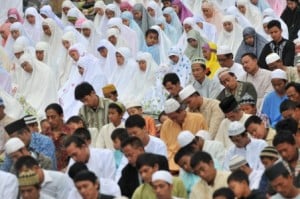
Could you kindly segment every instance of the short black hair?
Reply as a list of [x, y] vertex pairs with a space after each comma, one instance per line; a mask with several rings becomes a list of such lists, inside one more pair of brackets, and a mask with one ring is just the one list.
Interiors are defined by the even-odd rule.
[[240, 57], [242, 58], [246, 56], [248, 56], [252, 59], [257, 59], [257, 56], [253, 53], [249, 52], [251, 53], [245, 53]]
[[90, 95], [92, 92], [96, 92], [95, 91], [92, 85], [87, 82], [82, 82], [82, 83], [76, 86], [75, 91], [75, 98], [76, 100], [80, 100], [84, 98], [85, 96]]
[[290, 88], [290, 87], [294, 87], [296, 91], [296, 92], [300, 93], [300, 83], [294, 82], [290, 82], [286, 84], [285, 89], [286, 90]]
[[190, 164], [192, 168], [196, 167], [200, 162], [203, 162], [209, 164], [211, 162], [213, 162], [213, 160], [210, 154], [204, 151], [199, 151], [197, 152], [192, 156]]
[[110, 103], [108, 107], [109, 109], [113, 109], [117, 111], [120, 115], [124, 113], [124, 112], [120, 106], [115, 103]]
[[129, 116], [125, 122], [125, 126], [126, 128], [130, 128], [137, 127], [142, 129], [143, 128], [147, 125], [146, 124], [145, 120], [142, 116], [138, 115], [133, 115]]
[[180, 160], [183, 156], [188, 156], [192, 157], [194, 153], [194, 149], [190, 146], [188, 147], [184, 147], [179, 149], [175, 155], [174, 158], [175, 163], [178, 164]]
[[162, 111], [158, 116], [158, 121], [160, 122], [162, 116], [166, 116], [168, 115], [164, 112], [166, 111]]
[[91, 136], [90, 131], [86, 128], [79, 128], [75, 130], [73, 134], [75, 136], [77, 136], [86, 141], [90, 141], [91, 140]]
[[125, 141], [125, 140], [129, 138], [129, 136], [127, 130], [124, 128], [118, 128], [114, 130], [113, 131], [111, 135], [111, 139], [114, 140], [118, 139], [122, 142], [121, 143]]
[[142, 141], [137, 137], [133, 136], [134, 137], [129, 137], [125, 140], [122, 142], [121, 147], [122, 149], [129, 145], [132, 146], [132, 147], [138, 149], [136, 148], [141, 148], [145, 149], [144, 148]]
[[254, 123], [255, 124], [261, 124], [263, 121], [261, 118], [255, 115], [253, 115], [249, 117], [246, 121], [244, 125], [246, 129], [252, 124]]
[[97, 183], [98, 179], [94, 172], [86, 170], [82, 170], [84, 171], [80, 171], [77, 175], [75, 175], [74, 179], [73, 179], [75, 183], [81, 181], [89, 181], [93, 183], [93, 184]]
[[280, 113], [283, 113], [284, 111], [291, 110], [295, 110], [297, 106], [297, 103], [288, 99], [285, 99], [285, 100], [281, 102], [280, 107]]
[[84, 120], [83, 119], [83, 118], [77, 115], [74, 116], [72, 116], [67, 120], [66, 124], [74, 123], [78, 123], [77, 124], [81, 122], [82, 122], [82, 123], [85, 129], [87, 127]]
[[272, 20], [267, 24], [267, 28], [270, 29], [274, 27], [278, 27], [281, 31], [282, 29], [280, 21], [276, 20]]
[[227, 180], [228, 185], [231, 181], [240, 182], [240, 183], [244, 181], [245, 182], [249, 185], [249, 179], [247, 174], [243, 171], [239, 169], [234, 171], [229, 175], [229, 176]]
[[77, 162], [75, 162], [69, 169], [68, 174], [71, 179], [74, 180], [74, 178], [79, 172], [83, 171], [87, 171], [88, 169], [88, 168], [85, 163]]
[[84, 145], [86, 145], [86, 143], [84, 139], [80, 138], [81, 137], [74, 135], [70, 135], [72, 136], [68, 136], [65, 140], [64, 143], [64, 147], [66, 148], [70, 146], [73, 142], [76, 146], [77, 147], [81, 148]]
[[277, 133], [274, 138], [273, 141], [273, 146], [275, 147], [280, 144], [285, 143], [287, 143], [291, 145], [295, 145], [295, 140], [293, 134], [289, 131], [280, 131], [282, 132], [277, 132]]
[[172, 82], [170, 83], [174, 85], [176, 84], [180, 84], [180, 80], [177, 74], [175, 73], [168, 73], [164, 76], [163, 81], [163, 86], [166, 86], [167, 82]]
[[23, 156], [19, 158], [16, 162], [14, 166], [16, 171], [18, 172], [24, 167], [29, 168], [27, 169], [31, 169], [35, 166], [39, 166], [39, 164], [36, 159], [31, 156]]
[[157, 34], [155, 35], [159, 36], [159, 32], [157, 30], [153, 29], [149, 28], [151, 29], [148, 29], [145, 33], [145, 37], [149, 36], [148, 35], [152, 33], [153, 34]]
[[213, 194], [213, 199], [218, 198], [216, 197], [222, 196], [226, 198], [227, 199], [234, 199], [235, 197], [234, 193], [233, 192], [230, 188], [224, 187], [217, 189]]
[[287, 118], [285, 119], [284, 119], [280, 121], [276, 124], [275, 128], [277, 132], [278, 133], [282, 131], [289, 131], [294, 134], [296, 134], [298, 130], [298, 123], [295, 119], [291, 118]]
[[57, 103], [51, 103], [53, 104], [49, 104], [45, 109], [45, 113], [46, 112], [49, 110], [53, 110], [58, 114], [61, 116], [62, 114], [63, 116], [63, 108]]
[[146, 165], [147, 166], [153, 167], [157, 164], [158, 166], [158, 159], [156, 155], [152, 153], [144, 153], [140, 155], [139, 155], [136, 162], [136, 167], [138, 170], [142, 167]]

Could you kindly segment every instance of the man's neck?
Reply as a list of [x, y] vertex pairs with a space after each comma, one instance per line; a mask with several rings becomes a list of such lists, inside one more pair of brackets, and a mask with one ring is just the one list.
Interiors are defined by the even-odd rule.
[[121, 123], [121, 120], [113, 123], [112, 123], [114, 127], [118, 127]]
[[250, 196], [251, 195], [251, 191], [249, 187], [248, 186], [245, 190], [244, 188], [244, 193], [242, 198], [246, 198]]
[[249, 72], [249, 74], [253, 76], [258, 72], [259, 68], [258, 66], [253, 72]]
[[214, 183], [217, 173], [216, 169], [214, 172], [214, 176], [212, 181], [206, 183], [210, 186], [213, 186], [214, 184]]
[[143, 145], [146, 146], [147, 146], [150, 140], [150, 136], [148, 134], [146, 135], [145, 136], [143, 140]]
[[203, 78], [197, 80], [201, 85], [204, 81], [205, 79], [205, 75]]
[[276, 44], [278, 44], [283, 40], [282, 36], [281, 38], [275, 41], [275, 40], [272, 41]]

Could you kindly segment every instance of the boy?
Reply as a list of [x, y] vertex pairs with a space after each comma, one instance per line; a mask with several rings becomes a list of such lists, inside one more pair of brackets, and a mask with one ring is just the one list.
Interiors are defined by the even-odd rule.
[[112, 140], [111, 139], [111, 134], [114, 129], [119, 128], [124, 128], [124, 122], [122, 122], [122, 118], [125, 111], [125, 109], [124, 105], [118, 102], [113, 102], [115, 103], [110, 103], [108, 107], [108, 117], [110, 122], [102, 127], [96, 141], [96, 147], [103, 148], [114, 149]]
[[148, 29], [145, 34], [146, 45], [143, 47], [143, 51], [148, 52], [150, 53], [157, 64], [160, 64], [160, 51], [158, 43], [159, 43], [159, 32], [157, 30], [153, 29]]
[[237, 199], [266, 199], [266, 196], [260, 192], [256, 190], [251, 190], [249, 186], [249, 184], [248, 175], [244, 172], [240, 170], [237, 170], [230, 174], [227, 181], [229, 187], [234, 193]]
[[105, 86], [102, 89], [103, 95], [104, 97], [109, 99], [115, 102], [119, 101], [118, 100], [118, 93], [115, 86], [113, 84], [109, 84]]
[[268, 128], [266, 123], [259, 117], [254, 115], [252, 116], [251, 116], [246, 120], [245, 125], [246, 130], [250, 133], [252, 137], [257, 139], [261, 139], [265, 140], [268, 144], [270, 146], [272, 146], [272, 142], [274, 137], [276, 133], [274, 129], [270, 128]]

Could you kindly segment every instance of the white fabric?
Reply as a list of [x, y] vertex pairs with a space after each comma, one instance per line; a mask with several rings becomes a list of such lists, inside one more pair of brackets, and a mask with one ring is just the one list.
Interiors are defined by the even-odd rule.
[[103, 10], [103, 14], [102, 16], [97, 13], [96, 14], [94, 18], [94, 27], [95, 27], [97, 32], [100, 33], [101, 33], [101, 29], [104, 17], [105, 17], [105, 13], [104, 12], [106, 8], [106, 7], [103, 1], [96, 1], [95, 6], [94, 4], [94, 8], [98, 8]]
[[1, 62], [0, 64], [0, 88], [4, 90], [8, 93], [11, 93], [12, 91], [12, 79], [10, 74], [3, 68]]
[[243, 29], [247, 27], [253, 27], [253, 26], [249, 20], [250, 19], [248, 19], [241, 13], [240, 12], [237, 7], [233, 6], [229, 7], [225, 10], [225, 12], [227, 15], [231, 15], [235, 16], [236, 19]]
[[287, 80], [287, 76], [286, 72], [280, 69], [276, 69], [272, 71], [271, 74], [271, 79], [282, 79]]
[[[34, 45], [41, 40], [42, 34], [43, 32], [42, 27], [42, 23], [43, 19], [34, 7], [30, 7], [25, 10], [25, 20], [23, 25], [26, 32], [29, 37], [33, 43], [33, 45]], [[35, 24], [33, 25], [28, 22], [26, 18], [27, 15], [31, 15], [35, 17]]]
[[157, 170], [154, 174], [153, 172], [152, 178], [152, 182], [159, 180], [162, 180], [170, 184], [173, 184], [173, 178], [171, 174], [168, 171], [160, 170], [158, 172]]
[[63, 24], [62, 20], [58, 18], [54, 12], [52, 11], [52, 7], [49, 5], [44, 5], [40, 10], [40, 14], [44, 14], [43, 15], [47, 16], [47, 18], [52, 18], [61, 29], [63, 29], [65, 25]]
[[0, 95], [4, 102], [5, 106], [5, 112], [9, 117], [14, 118], [20, 118], [24, 116], [24, 112], [22, 107], [20, 103], [12, 96], [0, 87]]
[[202, 150], [207, 152], [211, 155], [213, 159], [218, 161], [218, 163], [222, 165], [224, 160], [224, 155], [225, 157], [226, 150], [224, 146], [221, 142], [213, 140], [205, 140], [204, 143]]
[[0, 24], [3, 24], [7, 19], [7, 13], [10, 8], [16, 8], [22, 17], [23, 13], [22, 15], [23, 7], [23, 1], [21, 0], [11, 0], [9, 1], [1, 1], [0, 18]]
[[[64, 0], [62, 4], [62, 8], [69, 8], [69, 9], [77, 7], [74, 5], [74, 3], [70, 0]], [[62, 15], [61, 18], [62, 22], [66, 27], [66, 25], [70, 25], [70, 21], [69, 23], [68, 20], [67, 15], [63, 12], [62, 11]]]
[[11, 155], [10, 154], [15, 152], [19, 150], [24, 147], [25, 147], [25, 145], [23, 141], [20, 138], [14, 137], [12, 138], [11, 138], [6, 142], [5, 147], [5, 151], [7, 155]]
[[112, 150], [114, 150], [113, 143], [112, 138], [111, 140], [111, 135], [113, 131], [117, 128], [125, 128], [125, 125], [122, 121], [120, 125], [116, 126], [115, 126], [110, 122], [102, 127], [99, 132], [97, 138], [96, 136], [95, 144], [95, 148], [106, 148]]
[[148, 143], [145, 147], [144, 145], [145, 152], [150, 153], [161, 155], [167, 157], [167, 148], [165, 143], [160, 139], [151, 135], [149, 135], [149, 139], [150, 138]]
[[183, 29], [182, 24], [178, 16], [175, 11], [172, 7], [168, 7], [164, 9], [163, 12], [164, 15], [170, 15], [171, 19], [171, 21], [169, 25], [173, 26], [174, 27], [176, 32], [172, 33], [177, 36], [173, 36], [176, 38], [177, 38], [175, 42], [177, 43], [183, 32]]
[[101, 36], [95, 29], [93, 22], [89, 20], [85, 20], [87, 21], [83, 22], [81, 28], [83, 29], [85, 28], [90, 29], [91, 32], [89, 37], [86, 37], [83, 35], [86, 39], [88, 42], [88, 46], [87, 48], [89, 53], [93, 54], [94, 56], [98, 57], [97, 45], [101, 38]]
[[[201, 24], [202, 22], [202, 30], [205, 34], [207, 37], [208, 41], [211, 41], [215, 43], [217, 42], [217, 31], [216, 26], [210, 23], [207, 23], [202, 16], [194, 16], [194, 17], [196, 24], [200, 22]], [[199, 28], [201, 29], [200, 26]]]
[[18, 196], [18, 190], [19, 188], [18, 181], [15, 175], [8, 173], [9, 172], [0, 171], [0, 177], [2, 180], [2, 182], [0, 184], [0, 198], [12, 199], [16, 199]]
[[255, 189], [259, 189], [259, 185], [260, 185], [261, 178], [264, 172], [264, 170], [252, 170], [252, 171], [249, 175], [249, 182], [250, 182], [249, 186], [251, 190]]
[[150, 16], [150, 13], [149, 15], [154, 21], [160, 17], [162, 16], [162, 11], [158, 3], [152, 0], [149, 2], [148, 3], [146, 9], [149, 8], [153, 9], [155, 14], [155, 15], [154, 17]]
[[168, 99], [165, 103], [164, 110], [166, 114], [167, 114], [177, 111], [180, 107], [180, 106], [179, 102], [172, 98]]

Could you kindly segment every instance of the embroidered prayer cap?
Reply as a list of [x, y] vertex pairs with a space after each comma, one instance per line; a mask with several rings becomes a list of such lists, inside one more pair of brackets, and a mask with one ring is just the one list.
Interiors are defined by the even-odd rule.
[[109, 84], [105, 86], [102, 88], [103, 95], [107, 95], [111, 93], [112, 92], [113, 92], [117, 91], [115, 86], [113, 84]]
[[195, 139], [195, 135], [193, 135], [190, 131], [186, 130], [185, 131], [181, 131], [177, 137], [177, 141], [179, 144], [181, 148], [187, 146], [189, 144]]
[[124, 113], [126, 110], [125, 106], [121, 103], [119, 102], [113, 102], [110, 104], [114, 104], [118, 106], [122, 111]]
[[278, 152], [275, 147], [271, 146], [268, 146], [264, 148], [260, 153], [260, 158], [268, 157], [269, 158], [274, 158], [279, 159], [279, 157], [280, 157]]
[[6, 131], [9, 135], [12, 134], [17, 131], [27, 127], [27, 126], [23, 118], [18, 120], [17, 120], [9, 124], [4, 127]]
[[31, 186], [39, 184], [39, 178], [37, 174], [38, 173], [36, 173], [32, 170], [28, 170], [21, 172], [18, 177], [19, 185], [20, 186]]
[[189, 85], [187, 86], [180, 91], [179, 94], [180, 100], [183, 101], [189, 97], [196, 92], [197, 92], [195, 88], [194, 89], [193, 85]]
[[248, 104], [250, 104], [255, 105], [256, 103], [254, 99], [250, 94], [246, 93], [245, 94], [241, 99], [240, 98], [239, 105]]
[[271, 74], [271, 79], [282, 79], [287, 80], [287, 76], [286, 72], [280, 69], [276, 69], [272, 71]]
[[169, 184], [173, 184], [173, 178], [171, 174], [170, 173], [170, 172], [163, 170], [158, 170], [160, 171], [156, 171], [152, 176], [152, 182], [159, 180], [161, 180], [167, 182]]
[[232, 111], [237, 108], [238, 104], [234, 96], [233, 95], [229, 95], [231, 96], [226, 97], [220, 102], [219, 106], [223, 112], [224, 113], [228, 113]]
[[239, 135], [245, 132], [246, 130], [243, 124], [237, 121], [234, 121], [230, 123], [228, 129], [228, 136], [234, 136]]
[[282, 175], [282, 174], [289, 173], [289, 172], [286, 167], [283, 163], [284, 162], [279, 162], [273, 165], [269, 168], [265, 170], [265, 174], [269, 181], [271, 181]]
[[4, 106], [4, 101], [0, 96], [0, 106]]
[[172, 113], [177, 111], [180, 107], [180, 103], [174, 99], [172, 98], [171, 98], [167, 100], [166, 101], [164, 105], [164, 110], [166, 114]]
[[269, 64], [273, 63], [279, 60], [280, 60], [280, 56], [276, 53], [270, 53], [265, 59], [266, 63]]
[[24, 147], [25, 147], [25, 146], [24, 142], [19, 138], [15, 137], [13, 138], [11, 138], [6, 142], [5, 147], [5, 151], [7, 155], [8, 155], [19, 150]]
[[24, 120], [26, 125], [37, 123], [38, 121], [36, 117], [32, 115], [26, 115], [25, 117], [24, 115]]
[[233, 54], [232, 53], [232, 51], [229, 46], [225, 45], [222, 45], [218, 47], [217, 51], [217, 55]]
[[139, 101], [133, 100], [129, 102], [127, 102], [125, 106], [126, 106], [126, 109], [137, 107], [142, 107], [142, 105]]
[[232, 171], [238, 170], [241, 166], [248, 164], [247, 163], [246, 159], [242, 156], [238, 155], [234, 155], [230, 160], [229, 169]]
[[191, 60], [191, 64], [197, 64], [195, 63], [206, 65], [206, 59], [200, 57], [196, 57]]

